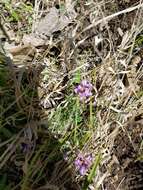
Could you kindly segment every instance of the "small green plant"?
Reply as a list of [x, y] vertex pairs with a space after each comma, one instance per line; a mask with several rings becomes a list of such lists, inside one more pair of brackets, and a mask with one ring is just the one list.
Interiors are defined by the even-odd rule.
[[[3, 13], [6, 18], [6, 21], [12, 23], [13, 25], [16, 23], [21, 23], [22, 28], [20, 28], [24, 31], [22, 32], [29, 32], [31, 31], [30, 27], [31, 28], [33, 17], [33, 8], [32, 4], [28, 3], [19, 2], [14, 5], [12, 4], [10, 0], [2, 0], [2, 2], [1, 2], [3, 6]], [[17, 26], [15, 24], [15, 29]]]
[[7, 184], [7, 175], [6, 174], [2, 174], [4, 175], [0, 176], [0, 190], [11, 190], [11, 186]]

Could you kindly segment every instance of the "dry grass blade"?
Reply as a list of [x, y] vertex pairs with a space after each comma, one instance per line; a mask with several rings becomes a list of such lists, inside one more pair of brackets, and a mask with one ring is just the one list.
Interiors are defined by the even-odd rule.
[[102, 19], [101, 19], [85, 28], [82, 32], [86, 32], [86, 31], [91, 29], [92, 28], [97, 26], [98, 25], [102, 23], [102, 24], [106, 25], [107, 22], [120, 15], [131, 12], [137, 9], [139, 9], [143, 7], [143, 4], [138, 4], [137, 6], [131, 7], [126, 9], [113, 14], [106, 17]]
[[8, 60], [9, 69], [7, 73], [5, 59], [0, 59], [0, 170], [0, 185], [4, 176], [9, 187], [4, 183], [4, 189], [25, 190], [71, 190], [89, 189], [126, 190], [143, 188], [142, 184], [143, 174], [142, 160], [143, 154], [142, 131], [143, 120], [142, 116], [143, 84], [142, 69], [143, 51], [143, 10], [143, 1], [129, 0], [111, 1], [91, 0], [87, 1], [81, 0], [77, 1], [67, 0], [63, 1], [49, 0], [21, 1], [15, 0], [10, 3], [3, 0], [0, 4], [1, 13], [5, 20], [8, 31], [13, 30], [18, 39], [14, 44], [4, 43], [13, 56], [13, 62]]

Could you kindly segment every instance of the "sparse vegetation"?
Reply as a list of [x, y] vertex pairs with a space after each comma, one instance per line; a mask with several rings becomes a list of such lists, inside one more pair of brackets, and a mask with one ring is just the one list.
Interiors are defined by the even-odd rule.
[[108, 190], [143, 190], [143, 75], [143, 6], [143, 2], [135, 0], [90, 0], [86, 1], [80, 0], [76, 1], [68, 0], [63, 1], [27, 0], [1, 0], [0, 5], [0, 117], [0, 190], [91, 190], [95, 189]]

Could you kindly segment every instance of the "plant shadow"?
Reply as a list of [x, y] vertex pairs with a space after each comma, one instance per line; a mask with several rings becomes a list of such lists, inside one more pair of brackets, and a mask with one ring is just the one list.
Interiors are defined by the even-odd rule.
[[74, 170], [64, 158], [64, 154], [61, 150], [62, 144], [48, 129], [48, 124], [42, 124], [41, 119], [43, 112], [39, 102], [38, 91], [37, 89], [40, 81], [39, 77], [43, 68], [32, 66], [19, 68], [11, 64], [11, 60], [8, 58], [3, 66], [0, 67], [0, 74], [1, 78], [0, 89], [0, 103], [1, 107], [0, 116], [1, 120], [0, 135], [0, 185], [3, 184], [0, 188], [2, 190], [20, 190], [18, 189], [25, 190], [80, 190], [81, 188], [76, 179]]

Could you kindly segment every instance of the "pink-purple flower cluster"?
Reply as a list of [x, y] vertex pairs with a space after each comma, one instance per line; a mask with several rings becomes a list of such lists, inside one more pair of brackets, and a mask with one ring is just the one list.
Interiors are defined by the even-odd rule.
[[76, 169], [79, 171], [80, 175], [83, 175], [81, 176], [85, 175], [88, 170], [92, 164], [92, 161], [93, 159], [91, 154], [86, 155], [86, 156], [80, 153], [79, 153], [77, 157], [74, 162]]
[[92, 84], [88, 81], [86, 80], [82, 80], [80, 84], [74, 89], [75, 93], [79, 96], [81, 101], [87, 100], [88, 98], [92, 96], [92, 92], [93, 88]]

